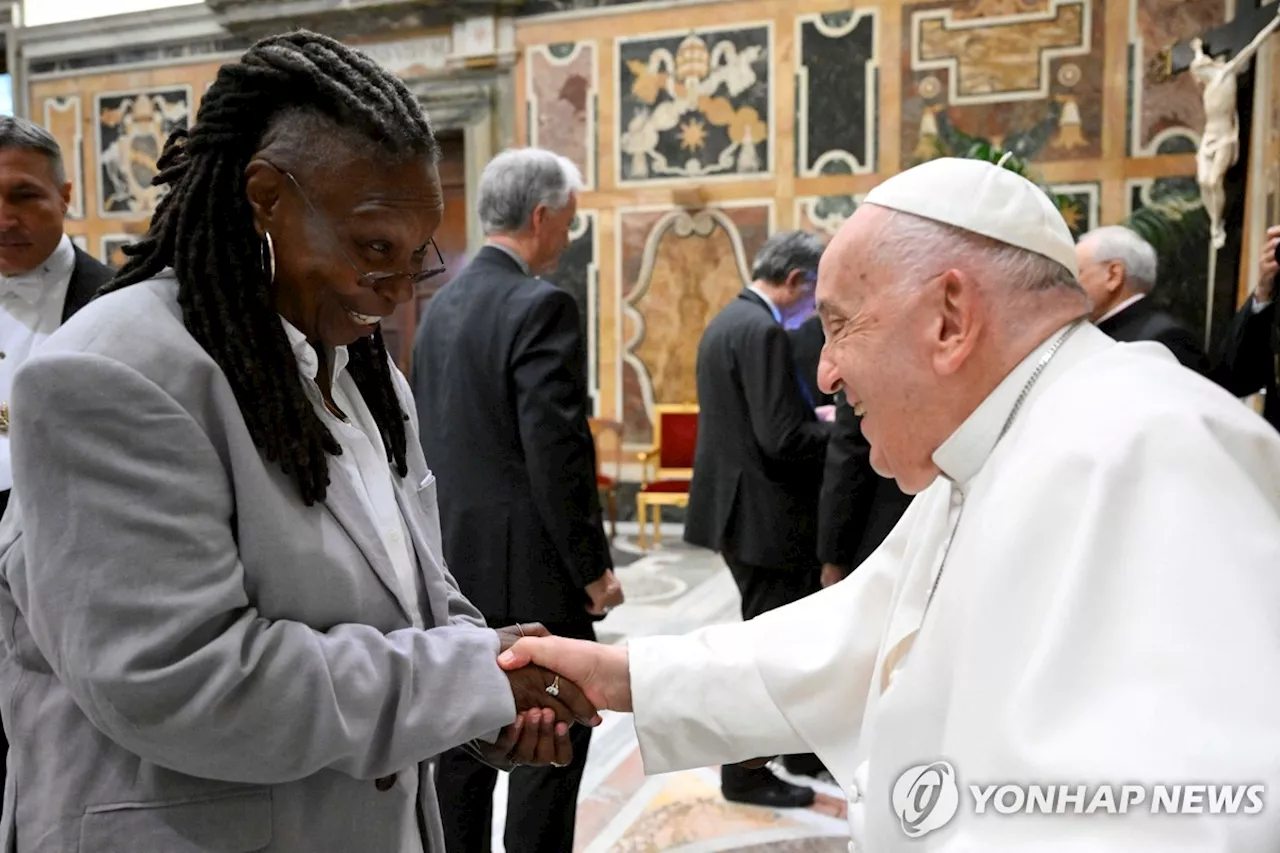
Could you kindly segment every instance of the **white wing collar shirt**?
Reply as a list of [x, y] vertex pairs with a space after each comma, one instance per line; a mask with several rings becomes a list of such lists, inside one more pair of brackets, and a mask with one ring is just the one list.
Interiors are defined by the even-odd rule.
[[[13, 376], [35, 349], [59, 327], [75, 262], [74, 246], [65, 234], [54, 251], [44, 263], [27, 273], [16, 276], [0, 276], [0, 402], [8, 404]], [[12, 485], [9, 439], [7, 434], [0, 434], [0, 491], [11, 489]]]
[[[712, 626], [687, 636], [642, 638], [629, 642], [635, 722], [647, 774], [814, 751], [846, 791], [854, 853], [1257, 853], [1280, 847], [1280, 434], [1218, 386], [1182, 366], [1158, 343], [1118, 344], [1086, 322], [1056, 331], [1010, 373], [932, 456], [941, 474], [911, 505], [882, 545], [847, 580], [746, 623]], [[988, 165], [966, 160], [950, 169], [937, 161], [913, 170], [922, 179], [882, 203], [973, 230], [1076, 267], [1069, 233], [1041, 191]], [[1076, 814], [1069, 800], [1061, 813], [977, 814], [971, 786], [1144, 786], [1145, 804], [1124, 814]], [[1155, 785], [1265, 785], [1268, 801], [1260, 814], [1150, 814]], [[937, 761], [951, 767], [957, 810], [925, 820], [893, 796], [899, 779]]]

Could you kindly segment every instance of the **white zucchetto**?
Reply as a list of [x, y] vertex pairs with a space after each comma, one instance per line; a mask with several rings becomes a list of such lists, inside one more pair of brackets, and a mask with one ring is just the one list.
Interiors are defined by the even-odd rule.
[[864, 202], [943, 223], [1039, 254], [1060, 263], [1078, 277], [1075, 242], [1067, 224], [1051, 199], [1034, 183], [996, 164], [977, 159], [939, 158], [906, 170], [878, 185], [866, 197]]

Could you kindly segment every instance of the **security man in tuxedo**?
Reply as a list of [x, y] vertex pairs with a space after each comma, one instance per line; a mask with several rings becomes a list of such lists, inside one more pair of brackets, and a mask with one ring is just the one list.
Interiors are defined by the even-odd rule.
[[[48, 131], [24, 119], [0, 116], [0, 514], [8, 507], [12, 483], [8, 430], [10, 389], [14, 374], [34, 350], [112, 278], [112, 270], [75, 247], [64, 231], [64, 220], [69, 205], [71, 189], [60, 148]], [[0, 764], [0, 790], [4, 783], [5, 767]], [[3, 738], [3, 749], [7, 755], [8, 741]]]
[[[698, 347], [696, 371], [699, 414], [697, 442], [684, 537], [687, 542], [716, 551], [724, 558], [740, 591], [744, 621], [804, 597], [819, 589], [819, 566], [816, 553], [817, 508], [824, 456], [832, 424], [820, 421], [805, 395], [785, 324], [791, 312], [804, 309], [812, 297], [823, 246], [813, 235], [793, 230], [770, 237], [754, 260], [753, 282], [709, 322]], [[732, 801], [772, 807], [804, 807], [814, 802], [813, 790], [782, 781], [768, 769], [731, 765], [722, 768], [722, 793]]]

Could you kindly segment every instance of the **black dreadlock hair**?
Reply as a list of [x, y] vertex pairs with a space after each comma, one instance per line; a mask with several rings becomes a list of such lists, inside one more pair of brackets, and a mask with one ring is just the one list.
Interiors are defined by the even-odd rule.
[[[176, 273], [185, 326], [226, 374], [256, 446], [295, 481], [307, 506], [323, 500], [328, 486], [328, 455], [342, 452], [306, 397], [293, 354], [274, 307], [274, 298], [245, 189], [245, 169], [276, 121], [290, 113], [316, 116], [371, 143], [381, 155], [397, 159], [419, 155], [438, 159], [439, 149], [425, 113], [401, 81], [360, 53], [326, 36], [299, 31], [257, 41], [237, 63], [224, 65], [204, 97], [191, 131], [176, 130], [166, 142], [153, 183], [171, 188], [158, 205], [146, 236], [124, 251], [131, 257], [103, 293], [152, 278], [169, 265]], [[349, 347], [349, 371], [379, 427], [389, 459], [402, 478], [407, 472], [405, 414], [400, 406], [380, 329]]]

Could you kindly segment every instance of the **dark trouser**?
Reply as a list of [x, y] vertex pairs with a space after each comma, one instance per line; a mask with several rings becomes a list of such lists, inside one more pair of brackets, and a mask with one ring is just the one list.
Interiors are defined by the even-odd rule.
[[[799, 600], [821, 590], [820, 567], [816, 562], [810, 567], [787, 567], [767, 568], [746, 564], [727, 554], [722, 554], [723, 558], [727, 564], [743, 599], [741, 610], [744, 621]], [[738, 787], [748, 784], [753, 772], [735, 765], [725, 765], [722, 769], [722, 784]]]
[[[570, 731], [574, 757], [566, 768], [540, 767], [519, 767], [510, 774], [504, 842], [507, 853], [566, 853], [573, 850], [578, 792], [585, 767], [592, 729], [575, 724]], [[436, 783], [447, 853], [491, 853], [493, 791], [499, 772], [478, 761], [462, 750], [455, 748], [440, 757], [436, 773]], [[579, 639], [595, 640], [591, 623], [563, 625], [545, 625], [553, 634]]]
[[[4, 730], [0, 727], [0, 800], [3, 800], [3, 793], [7, 777], [7, 757], [9, 749], [9, 744]], [[6, 510], [9, 502], [11, 491], [6, 489], [0, 492], [0, 516], [2, 516]]]
[[820, 566], [816, 564], [806, 567], [765, 568], [746, 564], [728, 555], [722, 555], [728, 566], [742, 597], [742, 619], [749, 620], [761, 614], [797, 601], [820, 590]]

